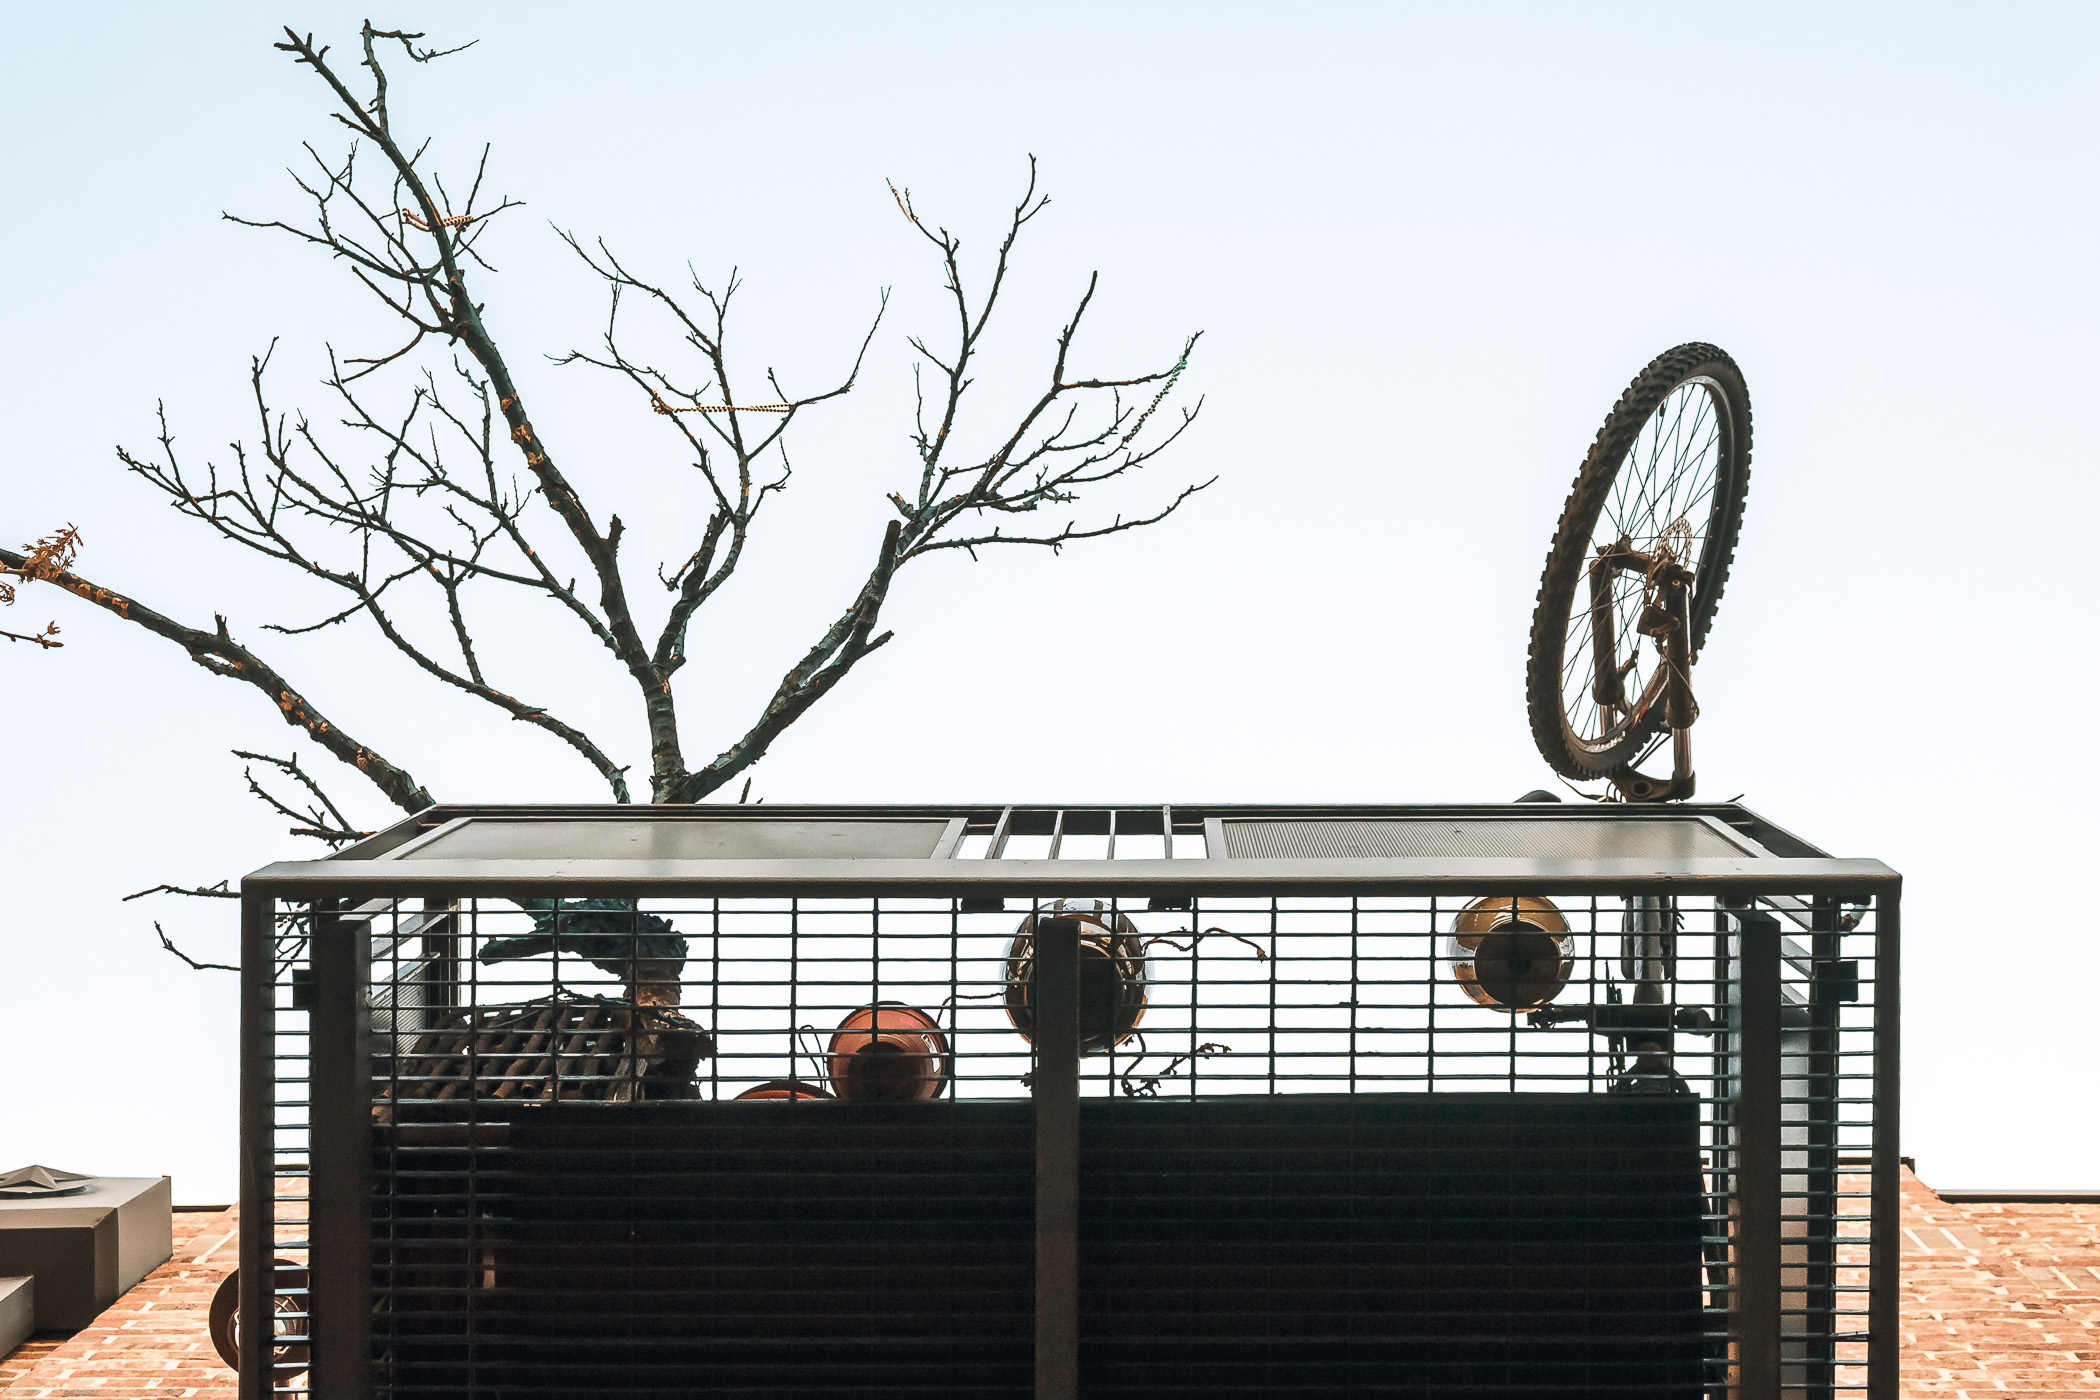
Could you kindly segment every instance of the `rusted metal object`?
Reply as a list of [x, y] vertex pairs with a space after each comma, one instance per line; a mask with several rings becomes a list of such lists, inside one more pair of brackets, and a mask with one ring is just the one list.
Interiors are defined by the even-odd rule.
[[694, 1097], [697, 1063], [715, 1052], [714, 1038], [698, 1024], [670, 1007], [562, 993], [523, 1004], [441, 1012], [435, 1025], [421, 1033], [390, 1070], [381, 1064], [379, 1096], [396, 1102], [375, 1106], [374, 1119], [385, 1124], [412, 1101], [539, 1100], [623, 1102]]
[[1548, 899], [1538, 896], [1490, 896], [1473, 900], [1457, 917], [1445, 950], [1457, 982], [1469, 999], [1482, 1006], [1512, 1013], [1535, 1010], [1551, 1002], [1572, 978], [1576, 946], [1566, 920]]
[[848, 1101], [910, 1101], [936, 1098], [952, 1076], [952, 1057], [947, 1039], [927, 1013], [902, 1003], [884, 1001], [849, 1013], [832, 1037], [827, 1051], [829, 1076], [836, 1098]]
[[1037, 918], [1070, 918], [1080, 923], [1080, 1053], [1096, 1053], [1124, 1041], [1136, 1031], [1147, 1006], [1148, 961], [1144, 941], [1133, 923], [1103, 899], [1070, 898], [1057, 900], [1023, 921], [1010, 946], [1007, 959], [1005, 1004], [1010, 1021], [1022, 1038], [1031, 1040], [1035, 1025], [1033, 994], [1035, 931]]
[[[308, 1287], [308, 1270], [278, 1258], [275, 1263], [272, 1369], [280, 1367], [304, 1368], [310, 1359], [309, 1320], [305, 1312], [304, 1296]], [[240, 1274], [238, 1269], [226, 1276], [215, 1293], [208, 1314], [208, 1334], [218, 1355], [226, 1366], [236, 1371], [240, 1369], [239, 1338], [240, 1316], [239, 1308]]]

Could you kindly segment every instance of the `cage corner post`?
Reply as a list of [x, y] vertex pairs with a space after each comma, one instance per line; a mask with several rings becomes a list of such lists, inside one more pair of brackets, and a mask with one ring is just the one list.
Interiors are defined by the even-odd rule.
[[1079, 1005], [1080, 924], [1076, 919], [1041, 918], [1035, 926], [1034, 978], [1036, 1003], [1033, 1080], [1036, 1194], [1034, 1400], [1076, 1400], [1078, 1387], [1079, 1313], [1078, 1295], [1080, 1010]]
[[[274, 1311], [273, 1221], [275, 1210], [275, 980], [274, 943], [275, 901], [269, 894], [252, 891], [244, 884], [241, 894], [241, 948], [239, 1164], [240, 1219], [247, 1223], [237, 1246], [241, 1316], [270, 1316]], [[265, 1400], [271, 1389], [269, 1328], [241, 1328], [239, 1345], [238, 1392], [241, 1400]]]
[[314, 1400], [366, 1400], [370, 1389], [369, 1343], [373, 1246], [370, 1225], [371, 1098], [370, 923], [337, 915], [330, 903], [315, 906], [311, 948], [315, 1000], [311, 1014], [310, 1203], [309, 1269], [313, 1358], [309, 1382]]
[[1900, 890], [1890, 889], [1877, 898], [1875, 909], [1872, 1145], [1871, 1150], [1868, 1351], [1868, 1400], [1898, 1400], [1901, 1358], [1900, 1126], [1901, 1059], [1900, 974], [1901, 951]]
[[1781, 1395], [1781, 1236], [1782, 1158], [1781, 935], [1777, 919], [1763, 911], [1741, 906], [1729, 911], [1739, 935], [1739, 995], [1735, 1007], [1735, 1045], [1733, 1165], [1738, 1204], [1733, 1307], [1739, 1363], [1735, 1400], [1778, 1400]]

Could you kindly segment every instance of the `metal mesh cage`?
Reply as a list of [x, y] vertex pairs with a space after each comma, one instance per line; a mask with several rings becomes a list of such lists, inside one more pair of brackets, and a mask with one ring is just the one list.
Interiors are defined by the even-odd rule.
[[[245, 1202], [276, 1225], [244, 1245], [243, 1268], [310, 1314], [313, 1348], [243, 1368], [244, 1394], [1010, 1396], [1046, 1393], [1046, 1349], [1065, 1348], [1084, 1396], [1893, 1396], [1893, 876], [1828, 859], [1751, 820], [1686, 815], [1662, 869], [1627, 821], [1587, 860], [1571, 818], [1522, 808], [1507, 833], [1554, 855], [1307, 856], [1386, 817], [1295, 813], [1236, 813], [960, 810], [893, 817], [872, 856], [767, 852], [552, 870], [493, 860], [485, 819], [471, 860], [445, 855], [446, 813], [341, 862], [273, 868], [250, 883]], [[1477, 809], [1398, 840], [1476, 848], [1501, 809]], [[1045, 1162], [1064, 1152], [1074, 1185], [1069, 1219], [1046, 1210]], [[267, 1271], [268, 1249], [308, 1274]]]

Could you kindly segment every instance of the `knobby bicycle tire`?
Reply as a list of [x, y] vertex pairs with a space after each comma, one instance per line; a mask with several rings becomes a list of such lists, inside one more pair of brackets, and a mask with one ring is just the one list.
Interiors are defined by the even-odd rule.
[[[1692, 656], [1696, 658], [1709, 633], [1736, 546], [1749, 477], [1752, 413], [1741, 370], [1723, 350], [1705, 343], [1687, 343], [1659, 355], [1636, 376], [1607, 417], [1580, 468], [1560, 518], [1537, 593], [1527, 664], [1527, 707], [1535, 741], [1548, 764], [1568, 779], [1593, 779], [1618, 773], [1636, 761], [1664, 726], [1659, 684], [1652, 679], [1618, 725], [1593, 737], [1579, 734], [1568, 710], [1566, 661], [1574, 607], [1587, 607], [1586, 571], [1599, 521], [1641, 432], [1682, 386], [1698, 382], [1713, 400], [1717, 447], [1714, 482], [1693, 584], [1690, 611]], [[1589, 676], [1593, 664], [1582, 660], [1580, 675]]]

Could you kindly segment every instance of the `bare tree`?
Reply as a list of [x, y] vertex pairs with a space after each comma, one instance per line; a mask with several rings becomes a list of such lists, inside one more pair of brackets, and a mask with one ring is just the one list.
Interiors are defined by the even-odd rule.
[[[555, 360], [612, 374], [689, 456], [708, 503], [679, 562], [654, 569], [667, 601], [653, 618], [632, 593], [622, 518], [589, 502], [588, 468], [540, 431], [475, 285], [495, 223], [517, 201], [484, 198], [487, 147], [463, 184], [448, 184], [429, 158], [429, 144], [391, 126], [383, 52], [421, 64], [442, 57], [413, 34], [365, 24], [359, 64], [339, 72], [325, 47], [288, 29], [277, 47], [318, 78], [353, 142], [339, 159], [307, 145], [308, 171], [293, 177], [311, 205], [303, 221], [228, 219], [299, 238], [342, 266], [399, 321], [401, 339], [367, 356], [329, 356], [329, 423], [274, 406], [267, 351], [250, 362], [254, 433], [225, 459], [194, 465], [178, 452], [164, 404], [153, 451], [117, 450], [124, 468], [217, 536], [337, 590], [341, 604], [317, 618], [262, 627], [293, 636], [362, 621], [428, 677], [560, 739], [599, 774], [616, 802], [635, 799], [613, 747], [524, 694], [531, 686], [489, 673], [473, 624], [497, 590], [537, 600], [594, 641], [634, 695], [649, 749], [648, 801], [694, 803], [743, 773], [793, 723], [893, 634], [877, 625], [899, 569], [938, 551], [1062, 546], [1162, 521], [1209, 481], [1174, 489], [1155, 510], [1088, 523], [1064, 514], [1089, 488], [1137, 472], [1182, 435], [1201, 405], [1160, 415], [1198, 339], [1188, 336], [1165, 368], [1108, 378], [1074, 368], [1074, 344], [1097, 290], [1097, 273], [1047, 347], [1038, 388], [1010, 422], [970, 434], [990, 449], [966, 454], [956, 445], [983, 344], [1024, 228], [1046, 208], [1033, 163], [984, 285], [964, 279], [958, 237], [921, 216], [906, 190], [890, 194], [938, 261], [955, 319], [948, 339], [909, 338], [918, 359], [913, 476], [887, 495], [894, 516], [869, 547], [869, 568], [837, 615], [778, 681], [764, 707], [704, 762], [688, 755], [675, 686], [695, 614], [722, 592], [744, 558], [759, 516], [792, 475], [787, 439], [798, 419], [853, 389], [883, 321], [886, 291], [832, 378], [811, 389], [769, 368], [754, 376], [731, 347], [735, 277], [671, 290], [638, 274], [602, 240], [559, 234], [609, 294], [600, 343]], [[434, 801], [408, 770], [354, 737], [232, 631], [224, 614], [196, 628], [71, 572], [68, 559], [0, 551], [0, 565], [50, 582], [183, 648], [200, 667], [263, 692], [287, 720], [409, 812]], [[296, 760], [241, 755], [272, 764], [306, 790], [297, 809], [249, 784], [303, 833], [337, 844], [357, 833]], [[680, 360], [660, 367], [628, 347], [627, 326], [640, 313], [677, 334]], [[765, 402], [739, 401], [758, 378]]]

